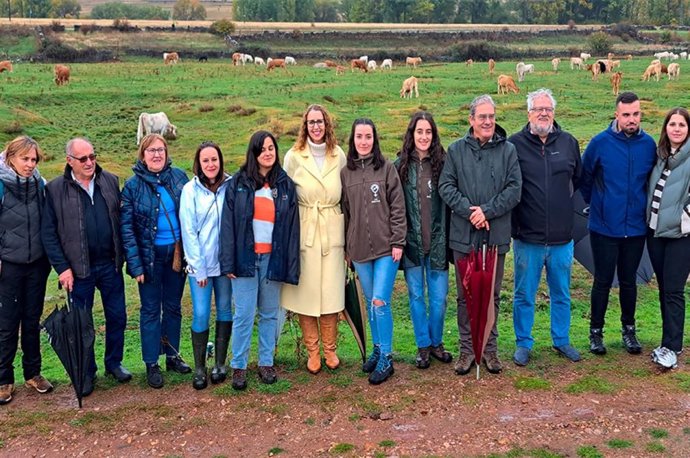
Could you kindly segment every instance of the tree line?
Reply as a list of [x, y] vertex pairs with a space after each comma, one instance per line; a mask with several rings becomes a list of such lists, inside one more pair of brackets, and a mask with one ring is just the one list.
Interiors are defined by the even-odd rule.
[[[110, 2], [94, 6], [89, 17], [93, 19], [107, 19], [180, 20], [206, 20], [206, 11], [199, 0], [177, 0], [171, 11], [158, 6], [117, 2]], [[38, 18], [53, 17], [58, 18], [73, 17], [78, 18], [81, 14], [81, 6], [78, 0], [0, 0], [0, 17], [15, 17]]]

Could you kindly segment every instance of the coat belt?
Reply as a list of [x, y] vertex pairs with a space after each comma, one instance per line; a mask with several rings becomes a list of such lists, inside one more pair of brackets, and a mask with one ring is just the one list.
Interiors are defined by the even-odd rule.
[[316, 226], [318, 225], [321, 244], [322, 257], [328, 255], [330, 250], [330, 244], [326, 222], [326, 215], [324, 211], [333, 208], [339, 207], [339, 204], [325, 204], [318, 201], [310, 205], [300, 204], [302, 206], [310, 209], [311, 214], [309, 215], [310, 221], [306, 236], [305, 243], [306, 247], [312, 247], [314, 243], [316, 232]]

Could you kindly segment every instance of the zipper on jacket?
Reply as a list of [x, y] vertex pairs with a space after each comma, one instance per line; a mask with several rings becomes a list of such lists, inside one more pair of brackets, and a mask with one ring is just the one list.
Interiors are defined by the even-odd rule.
[[544, 171], [545, 178], [544, 182], [545, 204], [545, 245], [548, 246], [550, 237], [549, 230], [550, 227], [549, 222], [549, 190], [550, 162], [546, 155], [546, 151], [544, 143], [542, 142], [541, 150], [541, 154], [545, 164]]
[[25, 201], [25, 205], [27, 220], [28, 250], [27, 259], [27, 263], [29, 263], [31, 259], [32, 246], [31, 221], [29, 207], [29, 182], [27, 179], [26, 184]]

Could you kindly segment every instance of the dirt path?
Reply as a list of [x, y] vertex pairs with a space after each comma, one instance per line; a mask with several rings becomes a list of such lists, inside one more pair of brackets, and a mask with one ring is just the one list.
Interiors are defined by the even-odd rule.
[[[100, 379], [96, 392], [84, 401], [84, 409], [78, 410], [70, 386], [60, 386], [54, 394], [41, 396], [19, 386], [15, 401], [0, 410], [0, 456], [245, 456], [268, 456], [271, 451], [282, 456], [471, 456], [513, 452], [512, 456], [578, 456], [584, 446], [594, 446], [604, 456], [690, 456], [690, 394], [677, 382], [690, 380], [687, 367], [663, 374], [652, 372], [647, 358], [619, 355], [602, 374], [601, 362], [591, 359], [575, 365], [559, 361], [556, 366], [518, 369], [510, 364], [504, 373], [496, 377], [484, 372], [482, 379], [455, 376], [450, 366], [432, 365], [432, 369], [422, 372], [405, 363], [397, 363], [394, 379], [379, 387], [370, 386], [354, 365], [312, 377], [301, 370], [280, 373], [282, 381], [267, 394], [252, 375], [248, 392], [236, 394], [227, 384], [196, 393], [187, 382], [158, 391], [146, 388], [141, 374], [129, 385], [117, 387]], [[580, 394], [570, 393], [574, 382], [603, 380], [605, 389], [598, 385]], [[629, 448], [611, 448], [610, 440], [628, 441]], [[519, 389], [515, 387], [540, 386], [544, 389]], [[525, 450], [524, 455], [516, 454], [517, 449]]]

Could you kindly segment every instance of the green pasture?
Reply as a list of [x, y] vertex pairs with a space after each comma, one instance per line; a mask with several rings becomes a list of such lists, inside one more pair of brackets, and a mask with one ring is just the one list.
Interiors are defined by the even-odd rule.
[[[259, 66], [234, 67], [227, 61], [212, 60], [202, 64], [183, 58], [179, 65], [164, 67], [160, 58], [101, 64], [70, 64], [73, 73], [69, 84], [59, 88], [52, 82], [52, 64], [17, 64], [13, 73], [0, 73], [0, 143], [22, 133], [34, 136], [50, 158], [39, 166], [46, 178], [54, 178], [63, 168], [64, 143], [72, 136], [87, 136], [93, 141], [101, 165], [127, 179], [135, 159], [138, 113], [164, 111], [178, 128], [179, 138], [170, 144], [173, 163], [189, 172], [195, 147], [203, 140], [214, 140], [222, 146], [229, 171], [234, 172], [242, 161], [249, 136], [258, 129], [268, 129], [278, 136], [281, 155], [294, 143], [304, 108], [311, 103], [323, 103], [336, 120], [338, 140], [345, 148], [352, 120], [364, 116], [372, 118], [378, 127], [384, 153], [394, 159], [410, 115], [417, 109], [431, 110], [437, 121], [444, 146], [466, 132], [468, 104], [475, 96], [490, 92], [496, 101], [498, 123], [512, 134], [526, 123], [525, 93], [541, 87], [551, 88], [557, 100], [556, 118], [563, 128], [574, 134], [583, 149], [593, 135], [605, 128], [614, 115], [614, 99], [606, 74], [594, 83], [589, 72], [571, 71], [565, 58], [558, 73], [552, 71], [550, 62], [529, 60], [537, 69], [519, 84], [521, 94], [496, 96], [496, 75], [514, 74], [515, 62], [498, 62], [495, 76], [489, 76], [486, 64], [426, 64], [414, 70], [396, 62], [393, 71], [336, 75], [333, 70], [313, 69], [310, 62], [269, 73]], [[572, 340], [590, 362], [581, 366], [582, 380], [573, 380], [568, 392], [612, 392], [649, 374], [626, 368], [619, 333], [619, 310], [615, 292], [612, 298], [606, 331], [609, 354], [596, 360], [587, 353], [590, 275], [576, 265], [573, 277]], [[535, 351], [531, 366], [518, 370], [509, 361], [515, 346], [512, 325], [512, 258], [508, 258], [499, 320], [500, 350], [507, 369], [503, 376], [525, 389], [551, 389], [558, 367], [569, 364], [550, 350], [548, 298], [543, 286], [538, 295]], [[622, 61], [623, 89], [636, 91], [643, 100], [644, 128], [657, 138], [664, 113], [675, 105], [688, 105], [690, 81], [682, 61], [680, 81], [641, 82], [640, 77], [649, 59]], [[413, 364], [416, 351], [404, 282], [400, 275], [394, 292], [395, 350], [397, 363]], [[640, 337], [646, 352], [659, 344], [661, 327], [655, 285], [640, 287], [638, 321]], [[144, 388], [144, 367], [141, 362], [138, 326], [138, 295], [135, 283], [126, 280], [129, 316], [124, 363], [136, 373], [135, 383]], [[298, 326], [290, 323], [285, 327], [277, 358], [285, 382], [275, 389], [289, 390], [290, 384], [309, 382], [296, 353]], [[339, 351], [344, 361], [344, 369], [331, 375], [335, 386], [345, 386], [359, 376], [357, 351], [353, 340], [342, 324]], [[457, 333], [454, 283], [451, 279], [445, 343], [457, 355]], [[45, 341], [44, 374], [61, 385], [67, 383], [66, 375]], [[190, 300], [187, 292], [183, 300], [182, 354], [190, 361]], [[412, 74], [420, 79], [420, 98], [401, 99], [398, 92], [402, 81]], [[45, 312], [65, 300], [51, 276]], [[97, 352], [102, 355], [104, 334], [102, 308], [96, 304]], [[167, 383], [190, 383], [191, 377], [166, 375]], [[654, 383], [684, 386], [679, 379], [656, 378]], [[226, 384], [215, 392], [220, 396], [234, 395]], [[99, 389], [114, 383], [99, 379]], [[252, 378], [250, 391], [259, 385]]]

